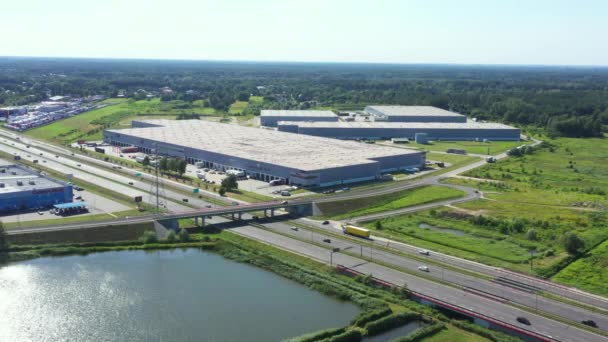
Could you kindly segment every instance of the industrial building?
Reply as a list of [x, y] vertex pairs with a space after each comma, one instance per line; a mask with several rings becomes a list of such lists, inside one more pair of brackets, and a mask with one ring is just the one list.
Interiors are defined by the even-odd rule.
[[73, 190], [72, 186], [46, 177], [41, 175], [36, 172], [19, 165], [11, 164], [5, 161], [0, 160], [0, 213], [8, 213], [31, 210], [37, 210], [51, 207], [56, 204], [67, 203], [72, 202], [73, 194]]
[[276, 127], [279, 121], [299, 121], [332, 122], [338, 122], [338, 116], [331, 111], [317, 110], [261, 110], [260, 121], [261, 126], [272, 127]]
[[266, 181], [281, 179], [287, 184], [295, 184], [303, 186], [326, 186], [378, 179], [385, 173], [423, 166], [425, 162], [425, 152], [365, 144], [355, 142], [286, 133], [273, 130], [255, 128], [198, 120], [155, 120], [139, 121], [132, 121], [132, 129], [104, 130], [104, 141], [114, 146], [137, 146], [140, 152], [182, 158], [192, 164], [201, 163], [206, 167], [224, 170], [240, 170], [245, 172], [249, 177]]
[[[366, 106], [364, 112], [373, 116], [376, 121], [401, 122], [450, 122], [463, 123], [467, 121], [467, 117], [463, 115], [435, 107], [431, 106]], [[299, 120], [303, 122], [307, 120]]]
[[520, 137], [520, 129], [498, 123], [467, 122], [463, 123], [443, 122], [406, 122], [401, 123], [395, 122], [278, 122], [278, 131], [280, 131], [314, 136], [343, 139], [379, 139], [386, 140], [396, 138], [416, 139], [416, 134], [426, 133], [426, 140], [471, 140], [518, 141]]

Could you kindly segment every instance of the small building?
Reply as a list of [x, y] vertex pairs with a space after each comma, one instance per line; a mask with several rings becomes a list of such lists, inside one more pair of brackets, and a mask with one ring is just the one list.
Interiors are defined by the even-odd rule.
[[261, 110], [260, 122], [261, 126], [272, 127], [276, 127], [279, 121], [302, 121], [325, 122], [338, 122], [338, 116], [331, 111], [325, 110]]
[[68, 184], [49, 178], [38, 173], [23, 166], [0, 160], [0, 213], [10, 213], [33, 210], [37, 210], [49, 208], [56, 204], [71, 202], [73, 197], [73, 189], [72, 185]]

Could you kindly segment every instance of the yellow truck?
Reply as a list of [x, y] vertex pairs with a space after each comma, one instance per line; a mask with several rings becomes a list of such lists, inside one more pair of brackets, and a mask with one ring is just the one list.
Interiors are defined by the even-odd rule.
[[343, 225], [342, 228], [344, 233], [364, 238], [369, 238], [370, 236], [370, 230], [364, 228], [358, 227], [351, 225]]

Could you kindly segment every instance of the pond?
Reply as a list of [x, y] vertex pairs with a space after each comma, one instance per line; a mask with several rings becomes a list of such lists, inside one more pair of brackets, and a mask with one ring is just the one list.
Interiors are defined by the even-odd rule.
[[52, 258], [43, 258], [10, 264], [0, 268], [0, 341], [275, 341], [321, 329], [344, 326], [360, 311], [354, 304], [322, 295], [299, 284], [259, 268], [229, 260], [215, 254], [195, 249], [165, 251], [121, 251]]

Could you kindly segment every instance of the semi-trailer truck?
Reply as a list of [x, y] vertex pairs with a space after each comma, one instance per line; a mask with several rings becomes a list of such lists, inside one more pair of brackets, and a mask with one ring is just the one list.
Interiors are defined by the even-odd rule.
[[370, 236], [370, 230], [364, 228], [358, 227], [351, 225], [343, 225], [342, 228], [344, 233], [356, 236], [365, 238], [369, 238]]

